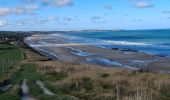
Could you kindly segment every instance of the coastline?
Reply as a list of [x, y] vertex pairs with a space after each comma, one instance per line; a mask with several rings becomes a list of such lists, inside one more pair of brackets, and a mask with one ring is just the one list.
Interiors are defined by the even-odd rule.
[[[28, 38], [24, 40], [27, 45], [34, 50], [47, 57], [50, 59], [55, 60], [59, 60], [67, 62], [84, 63], [88, 63], [98, 65], [100, 65], [104, 67], [110, 67], [123, 68], [132, 70], [136, 70], [149, 71], [164, 73], [170, 73], [170, 58], [160, 55], [153, 55], [144, 53], [137, 50], [127, 49], [122, 49], [116, 48], [108, 49], [100, 47], [89, 45], [81, 45], [74, 43], [76, 44], [66, 42], [64, 39], [58, 38], [57, 43], [55, 40], [56, 45], [49, 45], [44, 43], [43, 45], [39, 43], [43, 41], [41, 41], [43, 36], [40, 36], [40, 39], [37, 35], [37, 38], [33, 38], [28, 40]], [[38, 47], [34, 46], [36, 45], [40, 45]]]

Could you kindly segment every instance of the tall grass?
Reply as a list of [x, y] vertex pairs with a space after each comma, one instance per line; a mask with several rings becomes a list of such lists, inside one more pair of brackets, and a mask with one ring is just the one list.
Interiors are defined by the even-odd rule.
[[62, 75], [67, 75], [65, 76], [59, 80], [54, 80], [48, 83], [56, 87], [57, 90], [62, 92], [62, 93], [71, 95], [79, 98], [83, 100], [169, 100], [170, 98], [170, 76], [165, 74], [153, 73], [142, 73], [125, 70], [116, 69], [112, 68], [102, 68], [99, 66], [85, 64], [69, 63], [61, 62], [46, 62], [42, 63], [38, 63], [39, 67], [38, 66], [38, 71], [44, 75], [49, 75], [49, 73], [54, 73], [49, 77], [59, 77]]

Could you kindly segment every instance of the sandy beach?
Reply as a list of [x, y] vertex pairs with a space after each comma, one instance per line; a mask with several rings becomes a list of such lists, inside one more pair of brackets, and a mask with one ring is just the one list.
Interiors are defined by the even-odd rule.
[[104, 48], [98, 46], [73, 43], [69, 43], [66, 39], [58, 37], [57, 39], [52, 37], [49, 39], [48, 35], [34, 35], [34, 36], [26, 38], [25, 43], [30, 47], [37, 51], [41, 54], [50, 58], [54, 60], [59, 60], [67, 62], [82, 63], [88, 63], [92, 64], [101, 65], [105, 67], [111, 67], [124, 68], [132, 70], [139, 70], [141, 69], [146, 70], [163, 73], [170, 73], [170, 58], [161, 56], [162, 55], [153, 55], [140, 52], [136, 50], [132, 50], [124, 48], [124, 49], [115, 48], [109, 49]]

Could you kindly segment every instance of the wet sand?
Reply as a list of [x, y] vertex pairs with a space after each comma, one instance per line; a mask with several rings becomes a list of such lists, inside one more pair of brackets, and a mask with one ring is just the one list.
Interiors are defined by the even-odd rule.
[[69, 62], [81, 63], [85, 63], [98, 64], [103, 66], [110, 67], [125, 68], [134, 70], [145, 69], [152, 71], [164, 73], [170, 73], [170, 58], [166, 57], [159, 56], [155, 55], [152, 55], [140, 52], [135, 50], [123, 49], [114, 48], [112, 49], [108, 49], [92, 45], [76, 44], [70, 43], [66, 40], [62, 38], [49, 39], [46, 35], [41, 35], [39, 36], [33, 36], [30, 38], [25, 39], [25, 43], [30, 47], [37, 51], [43, 55], [50, 57], [55, 60], [59, 60]]

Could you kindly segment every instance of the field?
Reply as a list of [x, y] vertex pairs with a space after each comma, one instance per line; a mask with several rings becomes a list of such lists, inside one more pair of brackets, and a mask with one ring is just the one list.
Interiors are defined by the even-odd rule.
[[0, 81], [3, 77], [4, 78], [5, 75], [6, 77], [8, 73], [10, 69], [11, 71], [17, 63], [23, 59], [24, 59], [23, 50], [18, 46], [11, 45], [2, 43], [0, 45]]
[[[0, 46], [0, 86], [2, 86], [8, 84], [10, 80], [14, 79], [16, 77], [19, 70], [19, 66], [20, 62], [24, 59], [23, 54], [23, 50], [18, 46], [10, 45], [5, 43], [1, 43]], [[1, 91], [0, 93], [1, 97], [0, 95], [0, 100], [16, 100], [14, 99], [18, 100], [19, 98], [18, 94], [19, 90], [19, 84], [15, 85], [13, 85], [13, 86], [9, 91], [4, 93]]]
[[[166, 74], [155, 73], [149, 72], [141, 72], [125, 70], [113, 68], [107, 68], [100, 66], [85, 64], [72, 63], [68, 63], [60, 61], [51, 61], [28, 48], [18, 47], [16, 46], [7, 45], [0, 47], [6, 49], [1, 49], [1, 52], [4, 52], [0, 58], [3, 58], [12, 60], [15, 59], [21, 63], [13, 64], [12, 70], [8, 69], [9, 73], [5, 73], [6, 76], [10, 73], [14, 73], [12, 78], [10, 77], [6, 79], [11, 80], [7, 83], [12, 85], [8, 90], [0, 92], [0, 100], [18, 100], [23, 98], [23, 94], [22, 87], [25, 81], [27, 86], [29, 90], [26, 94], [31, 98], [38, 100], [170, 100], [170, 75]], [[24, 49], [24, 54], [22, 54]], [[22, 56], [25, 55], [25, 57]], [[8, 49], [11, 48], [13, 49]]]

